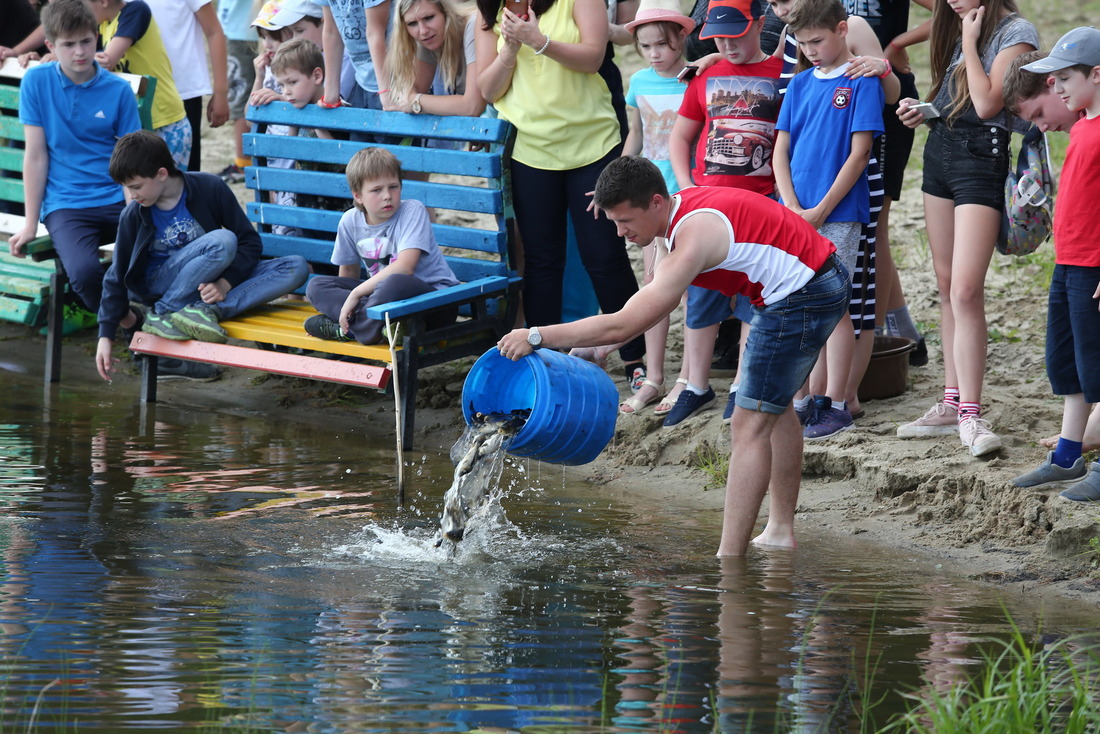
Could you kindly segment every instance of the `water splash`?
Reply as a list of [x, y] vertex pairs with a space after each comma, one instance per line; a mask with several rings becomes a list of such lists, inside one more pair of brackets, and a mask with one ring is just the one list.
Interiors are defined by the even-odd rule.
[[455, 475], [451, 486], [444, 495], [444, 506], [440, 522], [440, 533], [437, 544], [442, 544], [444, 538], [455, 543], [463, 539], [469, 520], [483, 511], [500, 492], [498, 480], [504, 465], [504, 457], [511, 439], [521, 430], [530, 411], [519, 411], [509, 414], [475, 414], [473, 421], [464, 431], [449, 453], [456, 466]]

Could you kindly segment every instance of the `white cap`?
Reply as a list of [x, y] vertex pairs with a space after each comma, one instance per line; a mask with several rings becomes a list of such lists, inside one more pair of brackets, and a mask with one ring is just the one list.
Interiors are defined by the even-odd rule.
[[321, 18], [324, 14], [321, 6], [309, 0], [269, 0], [261, 8], [251, 25], [273, 31], [281, 29], [296, 23], [305, 17]]

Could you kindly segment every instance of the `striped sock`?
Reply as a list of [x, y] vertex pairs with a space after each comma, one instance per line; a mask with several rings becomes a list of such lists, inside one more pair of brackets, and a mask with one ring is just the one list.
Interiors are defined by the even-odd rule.
[[952, 408], [958, 411], [959, 407], [959, 400], [960, 394], [958, 388], [945, 388], [943, 402], [945, 406]]
[[966, 418], [979, 418], [981, 413], [981, 407], [979, 402], [960, 402], [958, 407], [960, 421]]

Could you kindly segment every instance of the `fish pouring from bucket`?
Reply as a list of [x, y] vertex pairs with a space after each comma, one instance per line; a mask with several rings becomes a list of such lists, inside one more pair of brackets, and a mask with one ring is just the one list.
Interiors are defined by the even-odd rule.
[[529, 416], [529, 411], [517, 411], [510, 414], [485, 415], [478, 413], [451, 449], [451, 459], [456, 465], [454, 480], [444, 496], [444, 506], [440, 522], [440, 535], [436, 544], [440, 545], [445, 538], [456, 543], [463, 538], [468, 520], [489, 502], [491, 486], [497, 481], [503, 468], [503, 459], [509, 442], [521, 429]]

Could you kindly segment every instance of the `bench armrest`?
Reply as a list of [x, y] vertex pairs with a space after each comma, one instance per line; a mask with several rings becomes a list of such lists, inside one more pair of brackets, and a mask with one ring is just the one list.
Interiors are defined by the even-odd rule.
[[384, 320], [388, 312], [391, 319], [396, 319], [440, 307], [473, 300], [483, 295], [502, 294], [507, 291], [511, 283], [519, 282], [519, 278], [510, 278], [502, 276], [493, 276], [479, 279], [408, 299], [378, 305], [367, 309], [367, 317], [378, 320]]

